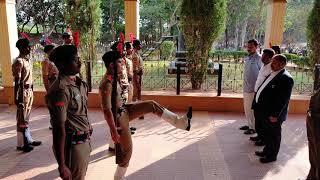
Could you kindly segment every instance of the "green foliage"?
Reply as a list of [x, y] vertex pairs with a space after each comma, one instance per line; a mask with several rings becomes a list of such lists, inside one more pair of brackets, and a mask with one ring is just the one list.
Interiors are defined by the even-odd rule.
[[64, 12], [64, 0], [49, 0], [51, 1], [45, 0], [18, 0], [16, 4], [16, 7], [17, 11], [16, 12], [19, 31], [29, 32], [33, 29], [25, 29], [26, 25], [31, 25], [31, 27], [34, 27], [34, 25], [41, 26], [41, 30], [38, 26], [39, 33], [46, 30], [49, 32], [54, 29], [61, 28], [65, 26], [64, 19], [63, 10]]
[[301, 42], [306, 42], [306, 35], [305, 31], [307, 26], [307, 22], [308, 16], [306, 12], [310, 12], [312, 8], [312, 4], [313, 0], [299, 0], [301, 1], [293, 0], [288, 0], [286, 8], [286, 13], [284, 31], [284, 42], [285, 44], [289, 44]]
[[196, 89], [200, 88], [203, 81], [203, 78], [206, 71], [209, 52], [213, 42], [218, 36], [220, 32], [224, 29], [226, 14], [226, 0], [200, 0], [196, 1], [192, 0], [183, 0], [181, 7], [181, 27], [182, 27], [185, 39], [186, 48], [188, 52], [187, 61], [188, 59], [188, 67], [191, 78], [192, 88]]
[[78, 31], [80, 34], [80, 47], [83, 53], [83, 58], [86, 60], [92, 60], [96, 59], [95, 56], [95, 48], [97, 39], [100, 34], [100, 18], [101, 14], [100, 5], [100, 1], [98, 0], [93, 1], [89, 0], [66, 0], [66, 11], [65, 13], [68, 24], [71, 26], [72, 31]]
[[160, 49], [161, 59], [168, 60], [171, 56], [175, 48], [174, 46], [174, 42], [170, 41], [166, 41], [162, 43]]
[[311, 63], [310, 65], [310, 58], [307, 56], [300, 56], [296, 54], [286, 53], [284, 53], [282, 54], [286, 56], [288, 61], [291, 62], [292, 62], [297, 65], [302, 67], [303, 66], [310, 67]]
[[116, 39], [120, 33], [121, 32], [125, 32], [125, 27], [124, 20], [125, 22], [124, 5], [124, 0], [103, 0], [101, 1], [102, 19], [102, 23], [101, 30], [103, 33], [101, 37], [101, 40], [106, 42], [108, 41], [112, 41], [116, 40]]
[[310, 49], [310, 56], [312, 64], [313, 65], [316, 63], [320, 63], [320, 27], [319, 29], [320, 25], [320, 0], [315, 0], [314, 2], [314, 6], [309, 16], [307, 24], [308, 24], [307, 29], [307, 33], [308, 45]]
[[169, 35], [169, 30], [173, 23], [172, 21], [175, 20], [174, 16], [177, 11], [175, 10], [179, 8], [180, 0], [141, 0], [140, 3], [140, 19], [141, 27], [140, 25], [141, 38], [147, 41], [153, 41], [158, 40], [159, 37], [165, 35]]

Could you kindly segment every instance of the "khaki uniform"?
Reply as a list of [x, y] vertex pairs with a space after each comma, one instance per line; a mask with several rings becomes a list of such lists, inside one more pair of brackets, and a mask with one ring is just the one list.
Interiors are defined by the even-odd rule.
[[138, 53], [139, 52], [134, 51], [132, 55], [133, 73], [133, 101], [141, 100], [142, 80], [143, 68], [143, 61], [141, 57]]
[[[17, 115], [17, 131], [19, 132], [23, 132], [25, 128], [27, 128], [28, 127], [31, 110], [33, 101], [33, 90], [32, 85], [33, 81], [32, 76], [32, 65], [31, 60], [27, 59], [29, 58], [23, 58], [20, 57], [16, 58], [12, 65], [12, 73], [14, 78], [16, 79], [20, 79], [20, 83], [23, 83], [22, 87], [23, 89], [21, 94], [23, 94], [23, 98], [22, 96], [23, 101], [24, 109], [23, 107], [23, 113], [20, 113], [22, 109], [18, 108]], [[19, 139], [18, 141], [18, 146], [21, 147], [21, 143], [19, 146]], [[15, 86], [20, 86], [16, 84], [15, 84]], [[21, 87], [16, 87], [19, 88]], [[20, 88], [19, 91], [21, 90]]]
[[133, 75], [134, 75], [133, 72], [133, 64], [131, 58], [132, 60], [132, 56], [130, 55], [128, 56], [127, 56], [125, 60], [126, 64], [127, 73], [129, 86], [128, 91], [128, 103], [132, 102], [133, 94], [133, 83], [132, 85]]
[[[53, 129], [59, 124], [64, 123], [65, 125], [67, 137], [66, 136], [65, 157], [65, 163], [71, 171], [73, 180], [83, 180], [85, 176], [89, 162], [89, 158], [91, 150], [90, 137], [92, 131], [92, 127], [88, 119], [88, 110], [87, 106], [88, 94], [88, 88], [86, 83], [76, 76], [75, 82], [66, 76], [59, 75], [57, 79], [50, 88], [46, 97], [48, 107], [52, 120], [51, 122]], [[80, 140], [74, 140], [79, 138], [78, 134], [79, 135], [85, 135], [87, 138]]]
[[[59, 72], [57, 68], [53, 62], [51, 62], [47, 57], [42, 63], [42, 74], [46, 91], [47, 91], [57, 77]], [[48, 78], [45, 78], [46, 77]]]
[[309, 149], [309, 159], [311, 166], [308, 176], [308, 180], [320, 180], [320, 87], [311, 97], [307, 119], [306, 123], [307, 129], [307, 133]]
[[[153, 113], [157, 115], [174, 126], [181, 129], [186, 129], [188, 125], [188, 121], [185, 116], [181, 117], [169, 111], [165, 108], [159, 104], [153, 101], [143, 101], [135, 103], [127, 103], [127, 92], [126, 90], [127, 86], [124, 86], [121, 82], [121, 78], [119, 78], [117, 85], [117, 96], [116, 100], [117, 112], [117, 117], [121, 128], [121, 132], [119, 132], [120, 138], [120, 145], [122, 154], [115, 159], [118, 159], [117, 164], [121, 167], [128, 167], [131, 158], [132, 152], [132, 143], [131, 132], [129, 128], [129, 122], [139, 117], [148, 113]], [[100, 84], [99, 88], [99, 92], [101, 99], [101, 105], [103, 110], [111, 110], [112, 106], [111, 100], [112, 98], [112, 83], [113, 79], [112, 75], [105, 74]], [[118, 153], [115, 154], [118, 155]]]

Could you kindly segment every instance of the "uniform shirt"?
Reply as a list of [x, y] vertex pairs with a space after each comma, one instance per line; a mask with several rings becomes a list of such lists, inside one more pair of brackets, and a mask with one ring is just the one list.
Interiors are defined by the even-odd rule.
[[58, 75], [59, 72], [57, 68], [53, 62], [51, 62], [48, 58], [44, 58], [46, 59], [42, 62], [42, 73], [44, 76], [48, 76], [49, 79], [53, 79], [53, 78], [55, 79]]
[[256, 93], [258, 89], [261, 85], [267, 76], [270, 75], [271, 71], [272, 73], [271, 66], [271, 62], [269, 63], [266, 65], [265, 65], [262, 67], [261, 68], [258, 75], [257, 80], [255, 84], [255, 86], [254, 90]]
[[25, 84], [32, 85], [33, 82], [32, 77], [32, 65], [31, 60], [27, 58], [17, 57], [14, 61], [12, 65], [12, 73], [14, 78], [21, 78], [21, 81]]
[[72, 80], [68, 77], [63, 75], [59, 75], [57, 79], [48, 90], [48, 94], [46, 95], [46, 99], [51, 117], [52, 124], [53, 128], [61, 123], [65, 123], [66, 131], [68, 132], [83, 131], [87, 132], [92, 130], [92, 127], [88, 119], [88, 110], [87, 106], [88, 94], [88, 89], [87, 84], [78, 77], [76, 77], [76, 81]]
[[133, 71], [135, 73], [142, 71], [143, 71], [143, 61], [141, 57], [138, 53], [139, 52], [134, 51], [132, 55]]
[[261, 55], [257, 53], [253, 53], [255, 54], [249, 55], [246, 59], [245, 57], [244, 65], [243, 84], [243, 92], [248, 93], [253, 93], [254, 91], [255, 84], [258, 76], [259, 71], [262, 65], [261, 59]]
[[[103, 78], [100, 84], [99, 88], [99, 92], [101, 99], [101, 106], [103, 110], [111, 109], [112, 107], [111, 98], [112, 100], [112, 85], [113, 77], [110, 75], [106, 73]], [[121, 82], [118, 82], [117, 85], [117, 93], [116, 104], [117, 108], [123, 107], [127, 102], [128, 98], [128, 91], [124, 89], [128, 87], [126, 87], [121, 84]]]
[[125, 59], [127, 74], [129, 82], [130, 81], [132, 81], [133, 73], [133, 64], [131, 59], [127, 58]]

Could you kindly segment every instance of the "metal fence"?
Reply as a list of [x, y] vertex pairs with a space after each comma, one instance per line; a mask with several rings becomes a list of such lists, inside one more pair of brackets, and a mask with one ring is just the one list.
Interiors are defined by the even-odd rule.
[[[148, 60], [144, 61], [143, 90], [166, 91], [175, 91], [177, 82], [176, 75], [175, 73], [169, 73], [168, 70], [174, 59], [170, 60]], [[209, 59], [213, 63], [220, 63], [223, 65], [222, 86], [222, 93], [242, 93], [243, 75], [243, 58], [236, 58], [228, 56], [216, 56]], [[298, 66], [291, 62], [288, 62], [287, 69], [293, 77], [295, 83], [294, 86], [293, 94], [299, 94], [310, 95], [313, 88], [313, 73], [312, 69], [306, 66]], [[98, 48], [98, 60], [92, 63], [92, 69], [91, 73], [93, 89], [97, 89], [106, 69], [101, 59], [102, 55], [105, 51], [105, 47]], [[41, 50], [34, 50], [31, 56], [33, 61], [34, 73], [34, 83], [37, 88], [43, 86], [41, 70], [41, 61], [44, 58]], [[218, 76], [208, 73], [204, 76], [204, 80], [201, 89], [197, 92], [215, 92], [217, 88], [217, 84]], [[190, 91], [194, 92], [192, 89], [190, 78], [187, 74], [181, 74], [181, 91], [189, 92]]]

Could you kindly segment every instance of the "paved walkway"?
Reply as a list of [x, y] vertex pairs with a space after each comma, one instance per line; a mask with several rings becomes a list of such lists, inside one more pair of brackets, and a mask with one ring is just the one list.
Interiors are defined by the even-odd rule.
[[[242, 114], [205, 112], [194, 112], [193, 129], [189, 133], [172, 128], [169, 124], [152, 115], [145, 116], [145, 120], [137, 120], [132, 123], [138, 130], [133, 137], [134, 149], [132, 160], [127, 173], [127, 180], [255, 180], [261, 179], [280, 180], [292, 180], [304, 177], [307, 173], [309, 167], [305, 123], [305, 115], [299, 115], [289, 116], [289, 120], [283, 124], [283, 140], [277, 163], [260, 164], [253, 152], [258, 149], [248, 140], [248, 136], [241, 133], [237, 128], [242, 125], [244, 117]], [[51, 151], [52, 141], [51, 132], [48, 128], [48, 111], [44, 108], [37, 108], [32, 112], [31, 125], [32, 134], [35, 139], [43, 141], [43, 145], [28, 153], [22, 153], [15, 150], [16, 141], [15, 120], [15, 108], [0, 105], [0, 179], [13, 179], [17, 180], [26, 179], [45, 180], [58, 179], [57, 165]], [[116, 165], [114, 156], [107, 151], [108, 130], [102, 114], [98, 109], [90, 109], [89, 114], [94, 129], [92, 145], [91, 159], [86, 179], [99, 180], [112, 180]]]

